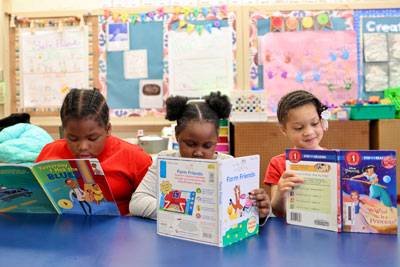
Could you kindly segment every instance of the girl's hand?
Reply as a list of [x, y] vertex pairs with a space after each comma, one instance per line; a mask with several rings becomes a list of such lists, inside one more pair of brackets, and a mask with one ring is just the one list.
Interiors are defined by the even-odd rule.
[[288, 192], [293, 189], [291, 188], [298, 187], [304, 182], [304, 178], [295, 175], [294, 172], [290, 171], [285, 171], [282, 175], [278, 183], [278, 189], [282, 195], [283, 194]]
[[269, 197], [266, 193], [262, 188], [251, 190], [249, 198], [252, 200], [256, 200], [252, 203], [253, 206], [258, 207], [260, 220], [261, 219], [267, 217], [270, 213], [271, 210], [270, 205], [270, 201]]

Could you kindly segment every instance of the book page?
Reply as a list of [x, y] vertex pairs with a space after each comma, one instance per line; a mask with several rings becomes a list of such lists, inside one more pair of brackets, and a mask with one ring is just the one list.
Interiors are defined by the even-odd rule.
[[322, 150], [304, 150], [286, 149], [286, 169], [294, 171], [297, 176], [301, 176], [305, 180], [301, 186], [288, 192], [287, 201], [287, 207], [286, 218], [288, 223], [293, 224], [329, 230], [336, 231], [340, 228], [337, 221], [340, 202], [340, 198], [338, 194], [340, 183], [338, 175], [336, 151]]
[[228, 160], [224, 160], [219, 163], [220, 175], [219, 201], [220, 209], [220, 242], [225, 246], [241, 240], [245, 238], [258, 233], [259, 227], [259, 214], [257, 209], [252, 206], [253, 202], [249, 197], [251, 190], [259, 188], [259, 173], [260, 163], [259, 154], [254, 156], [242, 157]]
[[158, 166], [159, 174], [157, 188], [158, 192], [157, 205], [157, 232], [162, 235], [218, 246], [218, 176], [217, 161], [209, 160], [200, 160], [185, 158], [158, 157]]
[[59, 160], [42, 162], [35, 164], [32, 168], [42, 186], [52, 200], [55, 207], [60, 210], [60, 213], [66, 213], [88, 215], [120, 215], [119, 211], [100, 164], [97, 159], [74, 159], [69, 160]]
[[51, 214], [58, 213], [42, 188], [36, 179], [30, 168], [28, 166], [16, 165], [0, 165], [0, 212], [36, 213], [47, 213]]

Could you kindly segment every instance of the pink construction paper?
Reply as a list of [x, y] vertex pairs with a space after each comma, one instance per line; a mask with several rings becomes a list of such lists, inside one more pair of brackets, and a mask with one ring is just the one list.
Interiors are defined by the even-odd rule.
[[328, 103], [336, 105], [343, 104], [344, 101], [357, 98], [358, 94], [358, 80], [356, 31], [300, 31], [298, 32], [270, 32], [261, 37], [260, 42], [260, 63], [263, 64], [263, 86], [267, 93], [268, 108], [266, 113], [270, 116], [276, 115], [277, 104], [281, 97], [292, 91], [302, 89], [310, 92], [317, 96], [322, 102], [328, 101]]

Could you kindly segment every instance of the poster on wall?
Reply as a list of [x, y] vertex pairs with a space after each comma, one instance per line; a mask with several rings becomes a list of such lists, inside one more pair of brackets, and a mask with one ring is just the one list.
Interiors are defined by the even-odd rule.
[[344, 101], [357, 98], [358, 92], [358, 79], [356, 35], [356, 31], [309, 31], [305, 32], [269, 32], [260, 38], [260, 50], [263, 67], [263, 82], [264, 88], [267, 92], [268, 106], [267, 112], [270, 117], [276, 115], [277, 103], [282, 96], [289, 92], [302, 89], [311, 92], [324, 102], [335, 105], [341, 105]]
[[163, 106], [163, 80], [161, 79], [157, 79], [155, 80], [140, 80], [139, 85], [139, 107], [142, 108], [162, 108]]
[[129, 50], [129, 23], [108, 23], [107, 26], [107, 50], [110, 51], [122, 51]]
[[360, 81], [359, 86], [359, 97], [366, 99], [373, 95], [384, 97], [384, 90], [390, 88], [396, 88], [400, 87], [400, 9], [368, 9], [364, 10], [354, 10], [354, 27], [357, 32], [357, 45], [359, 56], [358, 60]]
[[232, 28], [223, 26], [220, 30], [213, 27], [211, 35], [207, 32], [200, 34], [189, 34], [185, 31], [170, 31], [168, 43], [169, 75], [169, 84], [170, 94], [175, 95], [184, 95], [190, 97], [200, 97], [212, 91], [218, 90], [225, 93], [233, 89], [234, 84], [233, 71]]
[[84, 27], [65, 27], [61, 33], [58, 33], [56, 28], [50, 27], [37, 28], [34, 33], [31, 33], [29, 28], [20, 28], [20, 38], [19, 42], [21, 57], [20, 67], [21, 93], [21, 108], [51, 107], [60, 107], [65, 96], [70, 88], [89, 88], [88, 39], [88, 26]]
[[148, 76], [148, 65], [147, 50], [145, 49], [140, 49], [138, 50], [134, 50], [124, 51], [124, 78], [127, 79], [132, 79], [147, 78]]

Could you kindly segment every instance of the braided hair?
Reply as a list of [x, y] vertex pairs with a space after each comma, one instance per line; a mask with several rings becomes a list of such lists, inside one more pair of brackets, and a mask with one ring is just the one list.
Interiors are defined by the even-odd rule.
[[306, 91], [302, 90], [298, 90], [287, 94], [281, 98], [278, 104], [277, 115], [279, 123], [285, 127], [288, 115], [290, 110], [303, 106], [310, 103], [314, 105], [318, 114], [319, 118], [321, 118], [321, 113], [328, 108], [326, 105], [322, 105], [319, 99], [312, 94]]
[[96, 89], [91, 90], [83, 89], [71, 89], [65, 98], [61, 108], [60, 114], [62, 122], [62, 126], [65, 127], [69, 119], [73, 119], [78, 120], [78, 119], [89, 118], [93, 119], [98, 122], [100, 126], [104, 126], [106, 129], [109, 122], [109, 108], [107, 104], [105, 99], [98, 89], [94, 88]]
[[167, 99], [166, 104], [166, 119], [172, 121], [177, 121], [176, 133], [178, 136], [180, 132], [185, 129], [188, 123], [192, 121], [206, 122], [213, 123], [215, 126], [218, 137], [219, 129], [220, 119], [226, 119], [229, 117], [232, 107], [227, 96], [223, 95], [219, 92], [213, 92], [203, 98], [204, 100], [189, 101], [188, 97], [180, 96], [172, 96]]

